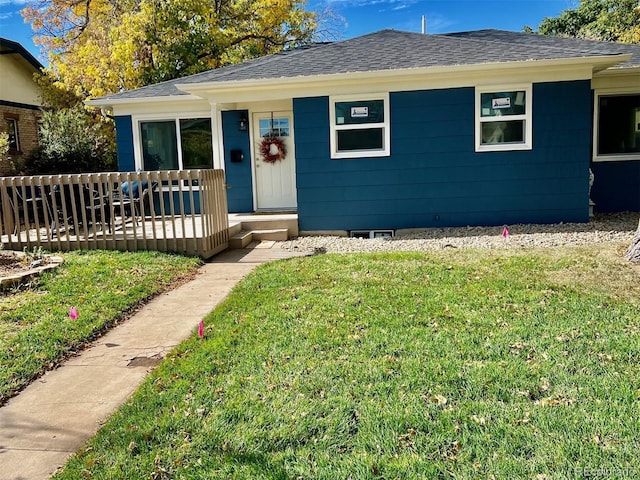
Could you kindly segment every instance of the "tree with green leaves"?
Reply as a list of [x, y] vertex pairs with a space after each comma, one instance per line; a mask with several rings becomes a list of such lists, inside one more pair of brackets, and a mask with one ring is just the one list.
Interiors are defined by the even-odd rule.
[[[626, 43], [640, 43], [640, 2], [636, 0], [582, 0], [577, 8], [564, 10], [558, 17], [546, 17], [538, 27], [538, 33], [548, 35], [555, 35], [588, 39], [610, 41], [616, 41]], [[525, 27], [526, 31], [534, 31], [529, 27]]]

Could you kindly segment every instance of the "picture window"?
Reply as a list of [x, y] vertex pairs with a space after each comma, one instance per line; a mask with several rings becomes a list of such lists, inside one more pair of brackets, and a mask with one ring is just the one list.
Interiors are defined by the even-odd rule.
[[207, 169], [213, 167], [212, 135], [210, 118], [180, 118], [182, 119], [145, 121], [140, 121], [140, 128], [142, 147], [142, 169], [151, 171], [166, 170]]
[[595, 152], [597, 161], [640, 159], [640, 93], [627, 94], [597, 95], [596, 100], [596, 130]]

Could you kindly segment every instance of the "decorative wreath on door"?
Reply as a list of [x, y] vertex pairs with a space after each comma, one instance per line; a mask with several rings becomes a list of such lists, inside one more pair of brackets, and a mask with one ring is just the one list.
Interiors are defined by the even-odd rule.
[[282, 139], [274, 134], [268, 134], [263, 137], [260, 144], [260, 153], [266, 163], [274, 163], [279, 160], [283, 160], [286, 156], [286, 148]]

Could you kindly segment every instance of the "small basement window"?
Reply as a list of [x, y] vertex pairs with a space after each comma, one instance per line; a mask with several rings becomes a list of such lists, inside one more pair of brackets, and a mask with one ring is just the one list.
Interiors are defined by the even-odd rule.
[[388, 93], [379, 95], [351, 97], [330, 97], [331, 157], [336, 159], [345, 158], [379, 157], [390, 155], [389, 103]]
[[353, 238], [378, 239], [376, 238], [392, 238], [395, 234], [394, 230], [351, 230], [349, 236]]
[[476, 88], [476, 152], [494, 151], [527, 150], [532, 149], [532, 100], [531, 85], [520, 86], [481, 88]]

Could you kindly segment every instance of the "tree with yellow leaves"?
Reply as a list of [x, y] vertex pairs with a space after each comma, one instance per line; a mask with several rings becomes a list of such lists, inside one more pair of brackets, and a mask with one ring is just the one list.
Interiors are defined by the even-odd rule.
[[56, 82], [82, 99], [99, 96], [196, 73], [310, 42], [316, 28], [316, 15], [304, 9], [306, 0], [34, 0], [23, 11], [23, 15], [36, 32], [36, 41], [49, 55], [49, 73]]
[[[205, 71], [310, 42], [316, 30], [316, 14], [305, 10], [305, 0], [31, 0], [21, 14], [36, 32], [35, 41], [49, 57], [49, 67], [37, 80], [43, 92], [43, 102], [60, 116], [56, 121], [71, 119], [79, 123], [78, 128], [88, 125], [96, 144], [104, 145], [105, 157], [111, 157], [115, 147], [113, 123], [93, 109], [81, 108], [84, 100]], [[60, 159], [45, 152], [31, 162], [44, 172]], [[108, 163], [109, 158], [102, 158], [102, 164]]]

